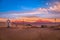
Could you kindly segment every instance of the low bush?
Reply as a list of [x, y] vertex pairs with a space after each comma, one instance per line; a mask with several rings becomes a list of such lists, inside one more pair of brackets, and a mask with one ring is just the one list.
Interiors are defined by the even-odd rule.
[[47, 25], [41, 25], [41, 28], [47, 28]]

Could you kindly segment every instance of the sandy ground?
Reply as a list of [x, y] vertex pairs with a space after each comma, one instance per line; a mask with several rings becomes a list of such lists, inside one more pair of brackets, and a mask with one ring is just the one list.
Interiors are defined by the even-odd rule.
[[56, 30], [45, 28], [32, 28], [22, 29], [22, 30], [18, 28], [0, 28], [0, 40], [60, 40], [60, 30]]

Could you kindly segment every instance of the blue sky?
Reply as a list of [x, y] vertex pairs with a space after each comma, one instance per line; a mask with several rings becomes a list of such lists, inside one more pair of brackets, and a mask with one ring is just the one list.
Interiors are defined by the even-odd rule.
[[[50, 5], [46, 5], [46, 3], [52, 2], [52, 0], [1, 0], [1, 2], [0, 9], [1, 7], [0, 12], [1, 12], [14, 11], [21, 11], [28, 10], [32, 10], [32, 8], [36, 8], [41, 7], [41, 8], [45, 7], [45, 8], [49, 6]], [[31, 9], [25, 9], [21, 7], [26, 7]], [[54, 2], [54, 1], [53, 0], [53, 2]]]
[[24, 10], [22, 7], [32, 8], [27, 10], [30, 10], [33, 8], [37, 8], [39, 7], [43, 8], [44, 6], [46, 8], [50, 5], [46, 5], [46, 3], [51, 3], [56, 1], [60, 1], [58, 0], [1, 0], [0, 5], [0, 9], [1, 7], [0, 12], [1, 12], [14, 11], [20, 11]]
[[[37, 10], [37, 9], [44, 10], [45, 8], [47, 9], [47, 8], [49, 8], [50, 6], [55, 3], [54, 2], [60, 2], [60, 0], [0, 0], [0, 13], [1, 14], [0, 17], [10, 17], [11, 16], [13, 17], [13, 15], [10, 15], [11, 14], [17, 13], [18, 15], [14, 15], [14, 17], [17, 17], [17, 16], [24, 16], [24, 15], [22, 15], [24, 11], [26, 13], [26, 10], [28, 13], [29, 14], [30, 11], [33, 11], [34, 14], [34, 10]], [[41, 17], [46, 17], [46, 14], [43, 14], [44, 12], [43, 13], [40, 12], [41, 14], [40, 15], [39, 14], [35, 14], [35, 16], [41, 16]], [[22, 14], [21, 14], [22, 11]], [[5, 15], [8, 15], [8, 16]], [[51, 4], [51, 5], [50, 4]], [[40, 8], [41, 8], [41, 9]], [[51, 12], [51, 11], [50, 11]], [[19, 12], [20, 12], [20, 13]], [[32, 12], [31, 13], [32, 13]], [[54, 13], [54, 12], [53, 12]], [[59, 14], [60, 14], [60, 13]], [[21, 14], [21, 15], [20, 14]], [[43, 14], [43, 15], [42, 14]], [[55, 15], [55, 14], [54, 14]], [[58, 14], [57, 15], [58, 15]], [[48, 16], [47, 16], [48, 17]], [[49, 16], [50, 17], [50, 16]], [[53, 16], [52, 16], [53, 17]]]

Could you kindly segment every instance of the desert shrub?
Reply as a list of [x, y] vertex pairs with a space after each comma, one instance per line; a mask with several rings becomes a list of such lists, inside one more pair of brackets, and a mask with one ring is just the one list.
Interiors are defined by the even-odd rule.
[[40, 27], [34, 26], [30, 27], [33, 28], [38, 28]]
[[47, 25], [41, 25], [41, 28], [47, 28]]
[[33, 26], [31, 24], [27, 24], [26, 26]]
[[56, 25], [59, 27], [60, 27], [60, 25]]
[[25, 24], [26, 28], [31, 28], [33, 26], [30, 24], [26, 24], [26, 26]]
[[56, 30], [60, 30], [60, 25], [57, 26], [56, 25], [54, 29]]
[[49, 28], [54, 28], [56, 26], [52, 26]]
[[58, 27], [53, 28], [56, 30], [60, 30], [60, 28]]

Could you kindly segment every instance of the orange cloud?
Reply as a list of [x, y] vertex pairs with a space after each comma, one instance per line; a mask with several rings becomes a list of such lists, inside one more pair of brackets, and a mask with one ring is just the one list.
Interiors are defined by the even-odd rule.
[[4, 22], [8, 19], [5, 18], [0, 18], [0, 22]]
[[[29, 22], [34, 22], [38, 21], [45, 22], [55, 22], [55, 19], [50, 19], [46, 18], [34, 17], [22, 17], [20, 18], [14, 19], [10, 19], [11, 22], [24, 22], [22, 21]], [[0, 18], [0, 22], [6, 22], [7, 20], [8, 19], [2, 18]], [[60, 22], [60, 19], [56, 19], [56, 22]]]
[[[39, 20], [39, 21], [50, 22], [55, 22], [55, 19], [51, 18], [53, 19], [47, 18], [42, 18], [34, 16], [31, 16], [27, 17], [21, 17], [16, 19], [16, 20], [28, 22], [35, 22]], [[60, 22], [60, 19], [56, 19], [56, 22]]]

